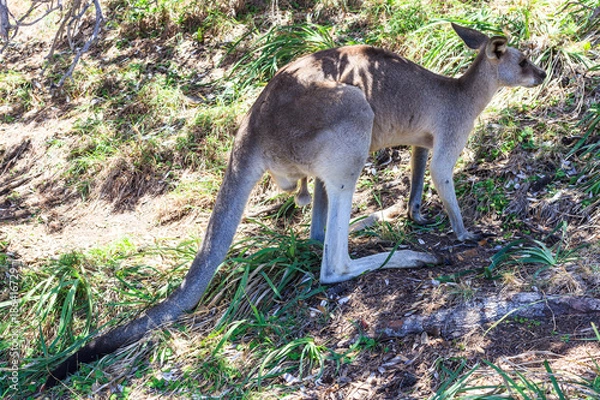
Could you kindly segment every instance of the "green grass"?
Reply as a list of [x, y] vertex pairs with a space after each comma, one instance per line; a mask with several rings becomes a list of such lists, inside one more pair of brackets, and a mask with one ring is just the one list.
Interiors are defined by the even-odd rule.
[[[250, 48], [245, 50], [245, 54], [232, 66], [228, 79], [232, 81], [235, 92], [243, 91], [252, 85], [268, 81], [280, 68], [299, 56], [338, 46], [341, 44], [335, 41], [331, 33], [331, 28], [315, 24], [297, 24], [299, 25], [283, 26], [276, 25], [254, 40]], [[242, 39], [232, 46], [231, 51], [235, 51], [242, 42]]]
[[[216, 307], [223, 311], [201, 324], [201, 334], [194, 325], [183, 322], [170, 329], [152, 335], [160, 338], [147, 362], [141, 361], [139, 372], [127, 378], [124, 386], [137, 387], [141, 381], [149, 391], [168, 393], [182, 387], [186, 390], [202, 394], [226, 392], [239, 398], [259, 393], [285, 375], [287, 379], [319, 378], [326, 365], [348, 363], [361, 352], [374, 350], [371, 344], [360, 340], [344, 353], [338, 353], [319, 340], [308, 336], [296, 321], [306, 318], [308, 311], [302, 305], [311, 298], [323, 292], [314, 275], [319, 264], [314, 242], [297, 239], [293, 233], [282, 235], [267, 229], [260, 234], [235, 244], [202, 302], [210, 308]], [[106, 247], [93, 249], [85, 253], [68, 253], [33, 268], [29, 266], [23, 269], [19, 298], [20, 318], [27, 321], [28, 342], [22, 364], [34, 363], [20, 371], [20, 382], [29, 382], [28, 392], [33, 393], [45, 377], [47, 368], [77, 347], [97, 329], [115, 324], [132, 317], [132, 312], [155, 304], [168, 295], [179, 282], [197, 247], [197, 241], [185, 241], [174, 247], [159, 247], [141, 250], [126, 239]], [[81, 372], [71, 377], [69, 386], [82, 394], [90, 391], [93, 382], [108, 383], [108, 376], [101, 371], [107, 368], [116, 368], [135, 359], [134, 349], [103, 358], [95, 370], [83, 365]], [[177, 363], [177, 343], [188, 342], [186, 360]], [[156, 369], [180, 376], [181, 380], [173, 381], [157, 377]], [[0, 303], [0, 315], [7, 316], [9, 303]], [[4, 325], [3, 332], [10, 332], [11, 326]], [[232, 351], [244, 356], [231, 358]], [[163, 268], [152, 266], [159, 260]]]
[[430, 397], [431, 400], [470, 399], [492, 400], [505, 399], [531, 400], [538, 399], [568, 399], [575, 398], [589, 400], [597, 398], [600, 394], [600, 382], [598, 378], [598, 364], [595, 364], [596, 372], [596, 377], [585, 377], [554, 371], [547, 359], [543, 361], [540, 366], [535, 369], [521, 371], [516, 368], [508, 370], [488, 361], [483, 360], [483, 365], [477, 364], [469, 367], [464, 359], [456, 366], [447, 366], [441, 361], [437, 367], [444, 378], [440, 387], [434, 396]]
[[[478, 221], [497, 220], [511, 238], [516, 234], [532, 234], [531, 241], [495, 241], [498, 248], [490, 263], [447, 277], [454, 295], [468, 302], [479, 289], [462, 280], [497, 279], [509, 274], [523, 276], [526, 284], [548, 289], [543, 283], [565, 272], [583, 275], [573, 264], [584, 257], [574, 241], [581, 219], [571, 222], [559, 242], [533, 233], [525, 216], [506, 213], [518, 184], [529, 184], [541, 173], [556, 176], [533, 208], [559, 194], [557, 205], [580, 199], [586, 216], [596, 215], [599, 196], [598, 105], [590, 94], [598, 84], [597, 22], [588, 17], [598, 0], [471, 3], [456, 0], [426, 4], [410, 0], [370, 0], [360, 4], [344, 1], [279, 4], [280, 13], [263, 4], [184, 0], [123, 0], [107, 2], [105, 12], [109, 19], [99, 56], [86, 56], [73, 78], [55, 98], [38, 90], [29, 71], [9, 67], [0, 74], [0, 120], [5, 124], [20, 122], [26, 112], [45, 105], [65, 106], [65, 115], [76, 120], [72, 130], [51, 145], [69, 146], [67, 162], [60, 177], [87, 201], [102, 198], [129, 205], [134, 192], [167, 195], [158, 223], [168, 223], [196, 210], [208, 211], [218, 188], [236, 127], [258, 92], [280, 67], [303, 54], [344, 44], [367, 43], [395, 50], [432, 70], [457, 77], [475, 55], [452, 32], [450, 20], [494, 35], [506, 30], [512, 35], [511, 42], [523, 49], [551, 76], [541, 89], [503, 90], [489, 109], [491, 125], [479, 124], [460, 165], [458, 188], [462, 204], [472, 205]], [[174, 327], [151, 335], [157, 343], [142, 345], [85, 367], [52, 395], [93, 396], [96, 379], [103, 385], [123, 371], [123, 392], [114, 398], [193, 395], [232, 398], [279, 398], [298, 391], [299, 387], [356, 360], [364, 353], [376, 355], [384, 351], [377, 339], [360, 334], [347, 351], [337, 351], [327, 338], [313, 336], [306, 323], [323, 329], [334, 317], [325, 306], [312, 318], [306, 304], [324, 293], [317, 279], [321, 248], [305, 239], [280, 221], [291, 214], [292, 201], [273, 194], [268, 201], [284, 203], [275, 217], [236, 242], [197, 312]], [[49, 367], [97, 330], [134, 317], [135, 313], [163, 299], [180, 282], [197, 248], [197, 240], [189, 239], [173, 247], [160, 246], [140, 251], [129, 241], [85, 252], [71, 250], [20, 269], [20, 307], [27, 343], [23, 343], [21, 379], [24, 395], [32, 395]], [[598, 361], [590, 362], [590, 376], [570, 377], [546, 362], [533, 371], [514, 370], [492, 363], [443, 358], [434, 367], [440, 379], [430, 385], [431, 399], [470, 398], [596, 398], [600, 389]], [[413, 241], [422, 229], [401, 219], [360, 233], [384, 241]], [[361, 189], [371, 190], [398, 176], [361, 177]], [[0, 270], [5, 274], [13, 261], [6, 251], [0, 249]], [[0, 300], [0, 320], [7, 321], [9, 303], [4, 292]], [[4, 366], [8, 343], [0, 345], [0, 368]], [[69, 57], [58, 56], [51, 78]], [[0, 380], [0, 396], [9, 397], [5, 381]], [[2, 338], [14, 327], [3, 322], [0, 332]], [[377, 190], [368, 203], [384, 204]], [[593, 251], [585, 261], [597, 272]], [[553, 210], [535, 208], [530, 213], [551, 214]], [[545, 219], [543, 229], [550, 230], [557, 224]], [[440, 222], [439, 231], [447, 231], [447, 224]]]
[[79, 138], [70, 151], [68, 166], [63, 175], [68, 185], [74, 185], [83, 198], [102, 196], [114, 201], [119, 209], [124, 196], [119, 195], [124, 187], [115, 187], [114, 176], [119, 173], [125, 181], [121, 184], [140, 185], [138, 193], [159, 193], [165, 190], [164, 185], [175, 189], [178, 185], [179, 173], [186, 168], [210, 172], [219, 177], [226, 164], [226, 155], [230, 148], [231, 138], [237, 127], [237, 118], [247, 107], [244, 103], [234, 102], [226, 104], [218, 103], [211, 106], [190, 107], [183, 93], [184, 77], [170, 76], [169, 72], [153, 74], [149, 79], [144, 78], [148, 73], [147, 67], [132, 62], [123, 70], [97, 80], [88, 88], [95, 100], [80, 107], [80, 116], [75, 122], [71, 135]]
[[597, 139], [600, 121], [600, 104], [593, 102], [578, 125], [583, 129], [583, 136], [578, 140], [573, 148], [569, 153], [569, 157], [578, 159], [582, 165], [582, 168], [575, 183], [580, 185], [584, 192], [591, 196], [585, 201], [589, 204], [597, 203], [600, 199], [600, 143]]
[[14, 121], [17, 115], [29, 111], [32, 107], [34, 102], [33, 95], [33, 88], [31, 82], [28, 80], [26, 75], [15, 71], [7, 70], [0, 73], [0, 121], [7, 123]]

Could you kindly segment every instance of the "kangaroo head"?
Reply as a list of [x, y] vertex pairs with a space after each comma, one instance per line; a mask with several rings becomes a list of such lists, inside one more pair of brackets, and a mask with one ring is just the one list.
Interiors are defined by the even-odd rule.
[[469, 48], [476, 49], [485, 53], [485, 61], [487, 61], [495, 71], [499, 86], [518, 86], [531, 87], [536, 86], [542, 83], [546, 77], [545, 71], [535, 65], [528, 60], [522, 52], [507, 45], [508, 39], [502, 36], [494, 36], [490, 38], [481, 32], [468, 28], [457, 25], [453, 23], [452, 27]]

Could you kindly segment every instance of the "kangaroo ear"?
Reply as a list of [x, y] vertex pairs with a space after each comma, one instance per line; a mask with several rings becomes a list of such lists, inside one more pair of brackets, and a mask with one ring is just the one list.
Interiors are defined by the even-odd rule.
[[455, 31], [468, 47], [472, 49], [480, 49], [489, 39], [489, 37], [482, 33], [476, 30], [468, 28], [452, 23], [452, 26]]
[[486, 47], [486, 54], [488, 58], [493, 59], [499, 59], [505, 52], [507, 48], [507, 41], [508, 41], [506, 37], [498, 36], [493, 36], [489, 41]]

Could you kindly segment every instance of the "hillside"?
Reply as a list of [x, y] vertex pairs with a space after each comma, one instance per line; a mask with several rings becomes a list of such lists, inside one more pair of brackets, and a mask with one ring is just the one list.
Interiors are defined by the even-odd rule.
[[[599, 1], [494, 1], [484, 2], [395, 0], [268, 2], [172, 0], [103, 0], [104, 23], [98, 37], [61, 88], [56, 86], [74, 58], [69, 42], [82, 45], [96, 26], [93, 6], [84, 13], [77, 28], [53, 44], [59, 16], [22, 28], [0, 55], [0, 270], [5, 282], [0, 293], [0, 388], [1, 398], [57, 398], [400, 399], [501, 398], [594, 399], [600, 397], [600, 128]], [[450, 21], [483, 31], [490, 36], [504, 34], [549, 76], [538, 88], [503, 88], [480, 117], [454, 171], [457, 193], [466, 226], [484, 235], [477, 243], [457, 242], [430, 177], [426, 175], [423, 208], [432, 225], [418, 226], [405, 217], [409, 193], [410, 149], [395, 148], [371, 154], [354, 195], [352, 219], [399, 204], [402, 212], [393, 220], [350, 234], [350, 250], [352, 258], [403, 247], [430, 252], [445, 260], [442, 265], [414, 269], [377, 271], [341, 284], [322, 286], [318, 280], [322, 246], [308, 239], [311, 206], [295, 207], [293, 194], [281, 192], [267, 175], [255, 188], [231, 249], [199, 307], [179, 322], [82, 369], [42, 396], [37, 393], [51, 368], [97, 332], [129, 320], [166, 297], [181, 282], [201, 242], [239, 122], [274, 73], [292, 59], [324, 48], [363, 43], [392, 50], [440, 74], [459, 77], [476, 55], [453, 32]], [[25, 2], [10, 10], [17, 16], [27, 11]]]

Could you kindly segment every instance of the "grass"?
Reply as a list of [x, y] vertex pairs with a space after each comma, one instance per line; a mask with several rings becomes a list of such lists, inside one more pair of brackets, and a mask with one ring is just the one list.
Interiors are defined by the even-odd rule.
[[[67, 185], [74, 185], [83, 198], [104, 197], [115, 203], [115, 208], [129, 207], [145, 194], [161, 194], [169, 187], [177, 188], [181, 171], [191, 168], [208, 172], [213, 171], [214, 176], [219, 177], [226, 163], [226, 156], [231, 144], [230, 138], [237, 127], [237, 118], [245, 109], [246, 105], [240, 102], [225, 104], [219, 103], [209, 107], [188, 107], [182, 87], [184, 77], [171, 77], [168, 69], [163, 73], [153, 73], [149, 79], [142, 78], [148, 74], [148, 67], [132, 62], [123, 70], [102, 78], [88, 88], [95, 101], [81, 106], [71, 134], [78, 139], [75, 146], [70, 149], [69, 165], [63, 175]], [[214, 191], [216, 179], [209, 187], [208, 195]], [[126, 190], [136, 185], [136, 193]]]
[[[338, 46], [341, 44], [335, 41], [331, 33], [331, 28], [314, 24], [300, 24], [298, 25], [284, 26], [276, 25], [253, 41], [252, 45], [245, 53], [232, 67], [228, 79], [232, 81], [236, 91], [243, 91], [258, 82], [266, 82], [275, 74], [277, 70], [299, 56]], [[234, 44], [231, 51], [235, 51], [245, 38], [242, 38]]]
[[[279, 235], [267, 230], [263, 235], [237, 243], [226, 263], [232, 267], [223, 269], [205, 299], [209, 307], [219, 306], [222, 301], [228, 305], [217, 322], [213, 316], [209, 321], [217, 327], [217, 332], [207, 339], [201, 339], [197, 350], [204, 356], [200, 369], [189, 370], [183, 382], [199, 381], [209, 385], [200, 384], [197, 389], [212, 387], [218, 391], [233, 385], [241, 392], [262, 387], [264, 381], [271, 381], [285, 374], [294, 373], [301, 377], [323, 370], [325, 359], [331, 359], [328, 348], [315, 342], [313, 337], [296, 337], [300, 332], [294, 326], [294, 320], [302, 314], [300, 304], [323, 291], [323, 287], [315, 286], [313, 272], [316, 255], [310, 248], [311, 242], [297, 240], [294, 235]], [[182, 269], [189, 263], [195, 252], [196, 243], [184, 243], [174, 248], [163, 247], [139, 251], [127, 240], [104, 249], [95, 249], [87, 253], [68, 253], [56, 260], [47, 262], [35, 273], [21, 279], [23, 294], [20, 298], [19, 308], [28, 312], [18, 317], [31, 322], [30, 327], [38, 327], [40, 334], [30, 350], [41, 349], [43, 362], [37, 362], [37, 368], [23, 370], [21, 380], [31, 382], [33, 388], [45, 374], [45, 367], [69, 352], [96, 329], [100, 328], [99, 321], [106, 320], [106, 316], [92, 318], [100, 307], [111, 309], [108, 326], [127, 316], [117, 310], [143, 308], [159, 301], [169, 293], [181, 277]], [[174, 354], [172, 339], [179, 334], [175, 331], [163, 338], [152, 363], [169, 364]], [[234, 342], [252, 361], [241, 365], [229, 362], [226, 355]], [[163, 262], [170, 259], [176, 265], [168, 274], [142, 261], [154, 259], [158, 255]], [[148, 375], [150, 370], [139, 379], [150, 380], [148, 386], [155, 390], [173, 390], [177, 387]], [[89, 381], [84, 368], [83, 376], [72, 379], [84, 391]], [[0, 311], [5, 313], [10, 303], [0, 303]], [[114, 269], [114, 279], [102, 274]], [[177, 373], [184, 373], [188, 368], [177, 366]], [[32, 361], [38, 359], [32, 352], [26, 356]], [[222, 375], [228, 368], [232, 374], [227, 378]], [[53, 331], [52, 337], [46, 337], [42, 332]], [[92, 288], [106, 287], [106, 291], [98, 292]], [[118, 363], [121, 356], [117, 355], [111, 362]], [[98, 269], [103, 265], [111, 265], [110, 269]], [[152, 285], [140, 285], [150, 280]], [[102, 375], [97, 375], [101, 382], [105, 379]], [[59, 326], [55, 332], [50, 326]], [[88, 280], [94, 276], [93, 284]]]
[[[255, 3], [181, 0], [121, 0], [106, 2], [107, 30], [97, 54], [86, 55], [71, 81], [55, 99], [37, 87], [28, 68], [10, 63], [0, 74], [0, 119], [3, 124], [29, 123], [27, 113], [52, 104], [76, 122], [58, 141], [69, 153], [57, 181], [76, 189], [83, 201], [109, 200], [116, 210], [134, 209], [145, 195], [164, 197], [156, 222], [163, 224], [208, 212], [221, 179], [231, 142], [240, 118], [272, 75], [289, 61], [307, 53], [344, 44], [367, 43], [398, 51], [428, 68], [451, 76], [462, 73], [474, 55], [452, 32], [449, 21], [480, 29], [491, 35], [505, 31], [551, 76], [541, 89], [501, 91], [476, 129], [459, 165], [459, 196], [468, 219], [495, 227], [507, 237], [495, 239], [496, 253], [491, 260], [438, 279], [458, 301], [470, 302], [484, 281], [492, 280], [508, 290], [535, 286], [542, 290], [576, 293], [585, 281], [588, 295], [597, 296], [597, 247], [579, 249], [597, 226], [600, 190], [598, 133], [599, 109], [592, 90], [598, 85], [597, 21], [588, 17], [598, 1], [489, 2], [482, 6], [460, 1], [434, 2], [400, 1], [279, 3], [279, 10]], [[361, 321], [353, 321], [348, 343], [340, 348], [326, 329], [343, 314], [317, 279], [321, 248], [303, 238], [307, 227], [291, 228], [281, 221], [299, 219], [284, 196], [267, 193], [268, 201], [284, 203], [277, 215], [238, 238], [199, 309], [172, 328], [154, 333], [149, 341], [85, 367], [52, 396], [93, 396], [98, 386], [117, 381], [122, 389], [114, 398], [203, 396], [217, 398], [278, 398], [298, 393], [316, 382], [332, 382], [349, 368], [386, 354], [385, 344], [363, 332]], [[23, 336], [20, 377], [23, 396], [32, 396], [49, 367], [97, 330], [133, 318], [133, 314], [163, 299], [181, 280], [198, 245], [194, 238], [183, 238], [175, 245], [139, 249], [129, 240], [84, 252], [75, 249], [19, 267], [19, 307]], [[508, 365], [501, 360], [460, 359], [445, 355], [437, 363], [421, 367], [435, 372], [426, 391], [412, 386], [401, 390], [431, 399], [470, 398], [598, 398], [598, 358], [576, 359], [587, 367], [585, 375], [572, 376], [542, 357], [537, 365]], [[412, 241], [433, 228], [412, 227], [402, 220], [364, 231], [352, 240]], [[5, 290], [0, 296], [0, 336], [6, 338], [16, 327], [9, 323], [11, 300]], [[361, 176], [361, 189], [370, 190], [402, 175]], [[16, 261], [0, 241], [0, 267], [3, 277]], [[5, 338], [0, 346], [0, 367], [7, 369], [10, 343]], [[383, 203], [380, 191], [356, 208], [366, 210]], [[552, 178], [536, 192], [518, 190], [539, 183], [542, 175]], [[11, 398], [10, 383], [0, 378], [0, 397]], [[565, 219], [569, 223], [558, 239], [548, 234]], [[446, 221], [439, 221], [433, 236], [448, 230]], [[528, 202], [526, 207], [516, 208], [519, 197]], [[7, 149], [0, 148], [1, 167]], [[10, 192], [10, 196], [26, 197], [26, 193]], [[589, 340], [600, 341], [596, 330]], [[435, 206], [436, 195], [427, 200]]]
[[565, 271], [565, 267], [575, 263], [580, 259], [583, 247], [568, 248], [564, 240], [567, 225], [563, 223], [552, 232], [547, 239], [562, 227], [563, 239], [558, 241], [551, 246], [547, 246], [543, 241], [532, 239], [520, 239], [512, 241], [498, 248], [495, 254], [491, 257], [489, 265], [482, 268], [465, 270], [455, 274], [441, 276], [436, 279], [445, 282], [460, 282], [462, 277], [478, 274], [487, 279], [494, 280], [502, 278], [510, 280], [510, 275], [514, 273], [511, 267], [516, 266], [521, 269], [531, 265], [534, 269], [529, 273], [532, 285], [539, 284], [539, 279], [547, 271], [554, 275]]
[[589, 195], [588, 204], [597, 204], [600, 199], [600, 175], [599, 171], [600, 155], [600, 142], [597, 141], [597, 134], [600, 122], [600, 104], [594, 102], [589, 108], [579, 124], [583, 128], [584, 133], [570, 152], [569, 156], [573, 157], [577, 154], [583, 165], [582, 171], [578, 174], [576, 183], [579, 183], [585, 192]]
[[[448, 368], [441, 362], [438, 367], [445, 378], [439, 389], [430, 400], [455, 399], [479, 399], [483, 400], [502, 399], [517, 399], [522, 400], [545, 399], [563, 399], [578, 398], [588, 400], [596, 398], [600, 395], [600, 382], [597, 377], [585, 377], [561, 373], [557, 373], [552, 367], [548, 360], [544, 360], [539, 367], [522, 370], [518, 368], [503, 368], [488, 361], [468, 367], [464, 359], [457, 366]], [[598, 364], [584, 358], [585, 361], [590, 362], [598, 375]]]
[[0, 73], [0, 81], [2, 84], [0, 87], [0, 119], [2, 122], [9, 123], [13, 121], [16, 115], [30, 110], [33, 102], [32, 95], [32, 86], [25, 75], [18, 72], [9, 70], [5, 72]]

